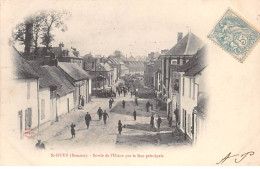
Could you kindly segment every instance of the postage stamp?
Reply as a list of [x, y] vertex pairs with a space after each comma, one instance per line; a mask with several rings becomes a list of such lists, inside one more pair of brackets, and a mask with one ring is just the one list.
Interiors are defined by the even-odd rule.
[[254, 46], [260, 38], [260, 33], [248, 23], [230, 9], [228, 9], [220, 20], [209, 35], [208, 36], [209, 40], [210, 39], [217, 44], [227, 52], [237, 59], [239, 62], [243, 63], [243, 62], [249, 54], [251, 50], [252, 50]]

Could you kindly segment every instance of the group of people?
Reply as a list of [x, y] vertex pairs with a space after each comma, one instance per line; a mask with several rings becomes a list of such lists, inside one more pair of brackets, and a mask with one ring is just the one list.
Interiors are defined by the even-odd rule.
[[124, 94], [124, 98], [126, 95], [129, 91], [129, 89], [124, 86], [118, 86], [116, 89], [119, 96], [121, 95], [119, 94]]
[[152, 128], [157, 128], [159, 131], [162, 121], [161, 117], [158, 115], [158, 117], [156, 120], [153, 114], [152, 115], [150, 119], [150, 124]]
[[106, 121], [108, 117], [109, 119], [109, 116], [107, 112], [106, 111], [106, 110], [103, 111], [100, 106], [97, 112], [99, 119], [100, 121], [103, 117], [104, 124], [106, 125]]

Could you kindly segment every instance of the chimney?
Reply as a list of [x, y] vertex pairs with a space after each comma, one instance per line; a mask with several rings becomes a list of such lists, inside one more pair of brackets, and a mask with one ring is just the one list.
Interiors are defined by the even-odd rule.
[[64, 47], [64, 45], [62, 41], [59, 45], [59, 46], [62, 50], [62, 47]]
[[182, 39], [183, 33], [182, 32], [178, 32], [178, 37], [177, 42], [178, 42]]

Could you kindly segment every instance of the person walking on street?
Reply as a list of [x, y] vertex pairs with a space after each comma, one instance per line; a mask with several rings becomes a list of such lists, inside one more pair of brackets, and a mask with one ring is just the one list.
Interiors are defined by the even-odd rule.
[[135, 99], [136, 106], [138, 106], [138, 98], [136, 96]]
[[81, 99], [81, 105], [83, 109], [84, 107], [84, 102], [85, 104], [84, 96], [82, 96]]
[[154, 127], [154, 115], [152, 115], [150, 120], [150, 124], [153, 129]]
[[110, 110], [112, 107], [112, 103], [113, 103], [111, 99], [109, 101], [109, 106]]
[[106, 121], [108, 117], [109, 118], [108, 114], [105, 109], [103, 115], [104, 124], [106, 125]]
[[121, 122], [121, 120], [119, 120], [118, 125], [118, 129], [120, 136], [122, 131], [123, 126]]
[[162, 120], [158, 114], [157, 124], [158, 126], [158, 130], [160, 130], [160, 125], [162, 121]]
[[146, 104], [146, 109], [148, 113], [150, 105], [150, 104], [149, 100]]
[[71, 127], [71, 131], [72, 139], [74, 137], [75, 139], [75, 127], [76, 125], [72, 123], [70, 127]]
[[169, 127], [172, 127], [172, 117], [169, 117]]
[[98, 116], [99, 116], [99, 120], [103, 119], [102, 118], [102, 115], [103, 111], [100, 106], [97, 112]]
[[126, 95], [126, 90], [124, 88], [123, 94], [124, 92], [124, 98]]
[[135, 122], [136, 120], [136, 113], [135, 109], [133, 113], [134, 119]]
[[87, 126], [87, 130], [89, 128], [90, 122], [91, 121], [92, 121], [91, 115], [89, 113], [88, 111], [85, 117], [85, 122]]
[[125, 101], [123, 99], [122, 106], [123, 104], [123, 110], [125, 107]]
[[133, 92], [134, 91], [129, 92], [131, 93], [131, 97], [132, 99]]

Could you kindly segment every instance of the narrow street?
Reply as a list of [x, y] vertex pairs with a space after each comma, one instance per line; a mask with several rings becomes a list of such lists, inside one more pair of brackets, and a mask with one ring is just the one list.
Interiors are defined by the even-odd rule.
[[[162, 122], [160, 132], [155, 128], [151, 128], [150, 123], [151, 112], [146, 112], [145, 105], [148, 99], [138, 99], [139, 105], [136, 107], [134, 100], [134, 95], [131, 99], [131, 94], [127, 94], [126, 97], [122, 95], [116, 97], [112, 108], [110, 110], [108, 104], [109, 98], [99, 98], [93, 97], [91, 102], [85, 106], [85, 110], [77, 110], [66, 115], [60, 118], [59, 121], [54, 123], [46, 129], [42, 131], [34, 137], [34, 143], [39, 139], [43, 141], [47, 148], [62, 147], [70, 146], [75, 147], [85, 145], [103, 144], [106, 145], [115, 145], [119, 146], [124, 145], [136, 146], [147, 145], [184, 145], [188, 143], [184, 141], [183, 135], [174, 127], [169, 127], [165, 111], [157, 111], [156, 114], [159, 114], [162, 119]], [[105, 126], [102, 118], [99, 122], [97, 111], [99, 107], [108, 112], [109, 117]], [[92, 117], [89, 129], [86, 128], [85, 119], [86, 112], [89, 112]], [[71, 139], [71, 134], [70, 127], [71, 123], [76, 124], [75, 131], [76, 129], [76, 137]], [[124, 127], [121, 135], [118, 134], [118, 122], [120, 119]], [[134, 122], [133, 114], [134, 108], [137, 113], [137, 120]], [[123, 110], [122, 103], [124, 99], [126, 103], [126, 107]], [[149, 100], [152, 104], [156, 105], [154, 100]], [[172, 134], [173, 130], [175, 134]]]

